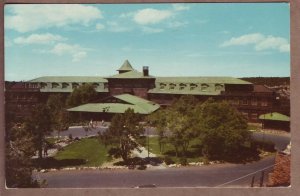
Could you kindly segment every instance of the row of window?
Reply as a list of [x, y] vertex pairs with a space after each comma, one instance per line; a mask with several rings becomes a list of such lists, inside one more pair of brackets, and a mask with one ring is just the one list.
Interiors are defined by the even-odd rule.
[[[50, 84], [51, 86], [49, 87], [54, 88], [60, 88], [64, 89], [72, 87], [70, 88], [74, 89], [78, 87], [81, 85], [87, 84], [85, 83], [80, 83], [82, 84], [74, 82], [72, 83], [68, 83], [64, 82], [60, 84], [61, 83], [59, 83], [54, 82]], [[45, 88], [49, 86], [47, 83], [42, 82], [41, 84], [40, 82], [40, 88]], [[93, 83], [91, 84], [95, 87], [93, 88], [98, 88], [100, 87], [100, 83]], [[107, 88], [107, 84], [104, 84], [104, 88]]]
[[219, 91], [224, 90], [224, 85], [222, 84], [214, 84], [213, 86], [208, 84], [204, 83], [205, 84], [201, 84], [189, 83], [190, 84], [182, 83], [178, 84], [172, 83], [167, 84], [165, 83], [159, 83], [159, 87], [161, 90], [170, 89], [168, 90], [173, 90], [177, 88], [177, 85], [179, 90], [183, 90], [187, 89], [190, 90], [194, 90], [198, 88], [199, 86], [201, 91], [206, 91], [208, 90], [210, 86], [213, 87], [215, 91]]
[[259, 113], [251, 113], [245, 112], [241, 112], [242, 115], [247, 119], [257, 120], [259, 115], [257, 114]]
[[243, 105], [247, 106], [245, 105], [259, 106], [257, 105], [264, 106], [268, 106], [268, 101], [267, 99], [263, 99], [259, 101], [258, 100], [257, 98], [252, 98], [251, 100], [244, 98], [246, 99], [233, 98], [228, 100], [230, 104], [235, 105]]

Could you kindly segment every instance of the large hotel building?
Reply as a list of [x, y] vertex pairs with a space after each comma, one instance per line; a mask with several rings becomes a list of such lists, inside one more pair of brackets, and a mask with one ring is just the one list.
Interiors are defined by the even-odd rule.
[[101, 113], [118, 113], [123, 112], [126, 108], [131, 107], [137, 112], [144, 114], [148, 114], [156, 110], [160, 107], [164, 107], [170, 105], [174, 99], [184, 95], [193, 95], [202, 102], [211, 97], [217, 100], [225, 100], [243, 114], [249, 121], [256, 122], [261, 114], [273, 112], [278, 112], [289, 115], [289, 109], [283, 109], [280, 104], [280, 99], [274, 91], [263, 85], [256, 85], [238, 78], [228, 77], [157, 77], [150, 75], [149, 67], [144, 67], [139, 71], [134, 69], [128, 61], [126, 60], [118, 70], [118, 74], [107, 77], [64, 76], [47, 76], [38, 78], [23, 82], [7, 82], [5, 87], [6, 115], [11, 112], [19, 119], [29, 115], [31, 110], [37, 103], [46, 102], [50, 94], [61, 94], [66, 98], [75, 88], [86, 83], [92, 84], [98, 94], [97, 102], [84, 105], [69, 109], [70, 112], [78, 112], [98, 114], [100, 119]]

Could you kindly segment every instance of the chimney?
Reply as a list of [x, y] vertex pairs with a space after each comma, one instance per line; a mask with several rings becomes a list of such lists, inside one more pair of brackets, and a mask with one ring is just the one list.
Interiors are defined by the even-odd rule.
[[147, 66], [143, 66], [143, 76], [149, 76], [149, 67]]

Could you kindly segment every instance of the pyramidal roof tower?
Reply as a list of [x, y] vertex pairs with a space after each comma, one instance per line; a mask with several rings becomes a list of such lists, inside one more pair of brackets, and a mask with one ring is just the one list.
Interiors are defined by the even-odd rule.
[[117, 71], [119, 71], [119, 74], [127, 72], [132, 71], [134, 70], [128, 60], [125, 60], [123, 64]]

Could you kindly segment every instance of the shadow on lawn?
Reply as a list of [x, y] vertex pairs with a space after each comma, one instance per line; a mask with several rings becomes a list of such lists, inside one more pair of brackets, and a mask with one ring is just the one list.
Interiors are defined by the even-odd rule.
[[48, 157], [46, 158], [41, 159], [43, 160], [35, 159], [34, 159], [33, 163], [36, 168], [48, 169], [53, 168], [60, 169], [58, 168], [77, 166], [82, 165], [86, 163], [86, 160], [82, 159], [68, 159], [58, 160], [52, 157]]
[[[260, 153], [258, 149], [257, 148], [243, 147], [245, 146], [241, 147], [240, 147], [239, 151], [234, 153], [223, 155], [219, 154], [221, 155], [215, 154], [214, 156], [210, 157], [209, 158], [210, 161], [217, 161], [233, 163], [244, 163], [261, 160], [259, 155]], [[178, 153], [178, 158], [197, 158], [204, 157], [201, 146], [197, 145], [194, 145], [186, 152], [185, 157], [182, 153]], [[176, 154], [175, 150], [170, 150], [165, 152], [162, 154], [172, 159], [173, 159], [173, 161], [176, 156]]]

